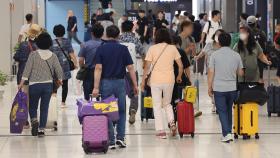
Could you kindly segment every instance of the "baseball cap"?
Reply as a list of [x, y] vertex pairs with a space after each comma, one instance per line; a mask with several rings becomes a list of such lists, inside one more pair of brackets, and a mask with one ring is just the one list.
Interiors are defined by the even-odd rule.
[[255, 16], [249, 16], [247, 19], [247, 23], [250, 24], [255, 24], [257, 20]]

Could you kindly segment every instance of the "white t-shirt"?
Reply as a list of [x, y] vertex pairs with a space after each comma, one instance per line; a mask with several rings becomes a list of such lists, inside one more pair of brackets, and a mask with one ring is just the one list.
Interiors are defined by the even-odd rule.
[[[206, 43], [208, 43], [213, 42], [212, 37], [218, 29], [222, 29], [222, 27], [221, 23], [217, 22], [215, 22], [211, 20], [211, 25], [210, 30], [209, 27], [209, 22], [206, 22], [206, 23], [203, 29], [203, 32], [207, 34], [206, 37]], [[208, 28], [209, 29], [209, 33], [208, 30]]]
[[135, 69], [136, 69], [138, 65], [137, 64], [137, 58], [136, 49], [136, 45], [133, 43], [120, 43], [123, 45], [127, 47], [128, 49], [134, 64], [135, 65], [133, 65]]
[[31, 24], [24, 24], [21, 28], [19, 32], [19, 36], [20, 35], [24, 36], [22, 37], [22, 41], [24, 41], [26, 37], [26, 33], [27, 33], [29, 29]]

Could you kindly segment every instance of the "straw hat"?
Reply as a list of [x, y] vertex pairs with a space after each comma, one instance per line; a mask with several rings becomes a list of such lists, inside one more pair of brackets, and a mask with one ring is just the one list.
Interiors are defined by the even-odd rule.
[[33, 39], [35, 38], [42, 33], [43, 30], [42, 27], [41, 27], [37, 24], [31, 24], [31, 25], [28, 31], [27, 32], [27, 37]]

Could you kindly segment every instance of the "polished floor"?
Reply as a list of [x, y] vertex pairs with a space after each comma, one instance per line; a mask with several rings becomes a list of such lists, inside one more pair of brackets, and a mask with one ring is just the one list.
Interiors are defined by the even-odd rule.
[[14, 82], [9, 82], [5, 89], [4, 97], [0, 101], [0, 158], [89, 158], [93, 157], [100, 158], [187, 158], [280, 158], [280, 152], [279, 148], [280, 140], [280, 118], [275, 117], [268, 118], [266, 112], [266, 106], [260, 107], [259, 121], [260, 133], [260, 139], [242, 140], [243, 139], [236, 140], [232, 143], [226, 144], [220, 142], [221, 132], [218, 116], [211, 113], [211, 103], [207, 95], [206, 76], [200, 76], [201, 89], [200, 98], [200, 109], [204, 114], [196, 120], [196, 134], [194, 139], [186, 135], [182, 140], [179, 137], [162, 140], [155, 137], [154, 124], [153, 120], [141, 122], [139, 111], [137, 114], [137, 120], [134, 126], [127, 123], [127, 148], [110, 151], [106, 154], [101, 154], [85, 155], [81, 146], [81, 126], [78, 122], [77, 115], [77, 109], [74, 101], [82, 95], [81, 86], [81, 82], [71, 79], [69, 83], [70, 90], [67, 102], [68, 108], [64, 109], [58, 108], [59, 113], [58, 128], [57, 132], [51, 131], [47, 131], [45, 138], [39, 138], [30, 136], [30, 130], [26, 130], [20, 135], [11, 135], [9, 132], [9, 115], [11, 104], [17, 88]]

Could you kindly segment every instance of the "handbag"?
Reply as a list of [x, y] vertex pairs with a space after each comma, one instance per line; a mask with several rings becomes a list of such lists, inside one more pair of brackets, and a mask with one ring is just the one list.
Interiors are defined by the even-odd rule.
[[149, 87], [149, 81], [151, 77], [152, 71], [154, 70], [155, 66], [162, 55], [166, 49], [168, 45], [167, 43], [166, 45], [159, 56], [155, 62], [147, 75], [146, 79], [145, 80], [145, 89], [149, 89], [150, 85]]
[[[235, 103], [238, 104], [245, 104], [251, 102], [257, 103], [258, 104], [262, 106], [263, 105], [266, 103], [269, 97], [267, 92], [264, 86], [264, 83], [254, 82], [246, 82], [246, 77], [244, 74], [244, 81], [242, 82], [238, 82], [238, 75], [237, 78], [237, 85], [238, 97]], [[246, 69], [244, 67], [244, 73]]]
[[84, 81], [86, 79], [88, 72], [89, 72], [87, 67], [86, 66], [82, 66], [77, 73], [76, 78], [77, 80]]
[[53, 91], [55, 91], [60, 87], [60, 83], [59, 85], [58, 80], [56, 76], [53, 72], [47, 60], [45, 60], [49, 68], [51, 75], [53, 79]]
[[66, 57], [70, 67], [70, 71], [73, 71], [75, 68], [75, 64], [74, 63], [65, 52], [63, 48], [61, 46], [58, 40], [59, 39], [55, 39], [56, 42], [63, 53], [65, 57]]

